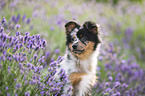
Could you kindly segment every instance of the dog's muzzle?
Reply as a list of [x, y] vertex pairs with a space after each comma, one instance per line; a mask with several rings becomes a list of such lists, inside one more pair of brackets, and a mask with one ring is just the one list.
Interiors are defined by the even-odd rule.
[[78, 49], [78, 43], [76, 43], [72, 45], [72, 52], [76, 54], [80, 54], [85, 51], [84, 49], [82, 50]]

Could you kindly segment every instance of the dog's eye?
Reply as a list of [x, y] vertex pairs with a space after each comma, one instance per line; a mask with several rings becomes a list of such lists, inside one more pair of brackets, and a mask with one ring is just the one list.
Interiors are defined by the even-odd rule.
[[74, 36], [70, 39], [73, 41], [74, 41], [76, 37]]
[[74, 41], [74, 38], [71, 38], [71, 41]]
[[86, 41], [86, 38], [84, 37], [81, 38], [82, 41]]
[[85, 46], [88, 42], [88, 41], [86, 37], [83, 37], [79, 40], [83, 41], [81, 42], [85, 44]]
[[77, 37], [73, 36], [73, 40], [74, 39]]

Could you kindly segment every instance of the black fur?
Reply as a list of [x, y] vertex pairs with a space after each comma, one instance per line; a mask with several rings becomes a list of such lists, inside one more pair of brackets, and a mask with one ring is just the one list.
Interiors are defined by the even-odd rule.
[[[95, 43], [94, 49], [96, 49], [97, 44], [100, 43], [101, 43], [98, 37], [98, 34], [95, 34], [91, 32], [84, 27], [84, 28], [78, 31], [77, 35], [79, 39], [83, 42], [81, 39], [81, 38], [85, 38], [85, 40], [91, 41]], [[79, 36], [82, 35], [82, 37]]]
[[[98, 32], [96, 33], [91, 32], [91, 31], [93, 28], [97, 28], [96, 24], [90, 21], [87, 22], [86, 21], [84, 25], [83, 23], [83, 28], [79, 29], [80, 28], [80, 25], [79, 25], [75, 23], [73, 24], [76, 24], [76, 27], [73, 28], [71, 32], [68, 34], [66, 34], [67, 36], [66, 37], [67, 39], [66, 44], [68, 47], [69, 43], [73, 42], [72, 41], [72, 38], [71, 33], [75, 28], [77, 28], [78, 30], [77, 35], [77, 39], [78, 37], [80, 41], [85, 44], [85, 41], [91, 41], [95, 43], [94, 50], [95, 50], [97, 45], [99, 45], [97, 44], [102, 42], [100, 41], [98, 36]], [[65, 27], [68, 26], [70, 26], [68, 25], [74, 22], [70, 22], [66, 24]]]

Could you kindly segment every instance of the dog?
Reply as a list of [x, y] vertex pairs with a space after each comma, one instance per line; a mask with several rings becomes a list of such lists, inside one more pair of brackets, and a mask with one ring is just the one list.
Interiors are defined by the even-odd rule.
[[[69, 21], [69, 22], [65, 24], [66, 38], [66, 52], [64, 56], [64, 60], [60, 63], [60, 67], [64, 69], [66, 74], [68, 77], [71, 84], [73, 88], [71, 94], [71, 96], [90, 96], [91, 94], [91, 89], [95, 83], [96, 81], [96, 77], [97, 61], [97, 57], [98, 57], [101, 44], [101, 39], [99, 34], [99, 30], [100, 30], [98, 25], [91, 21], [88, 21], [86, 22], [81, 26], [77, 23], [74, 21]], [[66, 85], [63, 89], [63, 93], [65, 94], [68, 86]]]

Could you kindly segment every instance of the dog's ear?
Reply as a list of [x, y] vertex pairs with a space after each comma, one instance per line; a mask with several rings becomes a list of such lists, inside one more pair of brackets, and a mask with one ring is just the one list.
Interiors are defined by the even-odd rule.
[[74, 28], [79, 27], [81, 26], [79, 25], [75, 22], [73, 21], [71, 21], [65, 24], [66, 35], [67, 34], [69, 34]]
[[88, 21], [83, 24], [83, 25], [86, 29], [95, 34], [98, 34], [98, 27], [95, 23], [91, 21]]

